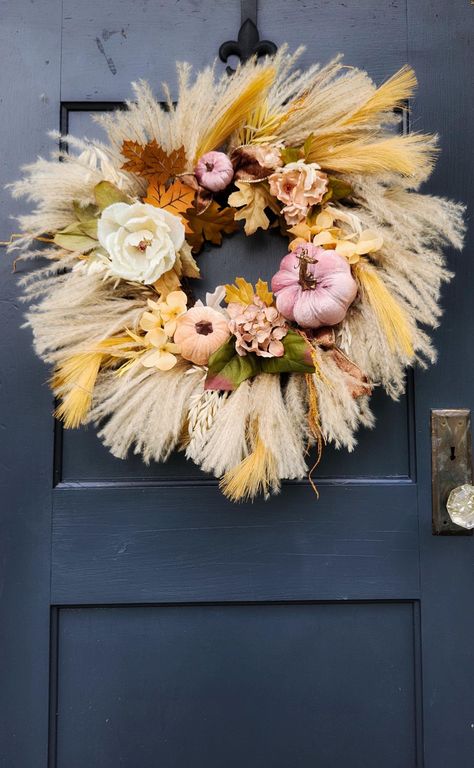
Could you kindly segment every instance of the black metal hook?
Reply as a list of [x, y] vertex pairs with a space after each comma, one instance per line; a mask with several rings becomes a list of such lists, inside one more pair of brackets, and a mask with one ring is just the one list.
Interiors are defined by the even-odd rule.
[[[260, 40], [259, 32], [255, 23], [251, 18], [247, 18], [242, 24], [239, 31], [237, 41], [227, 41], [222, 44], [219, 49], [219, 57], [225, 64], [230, 56], [237, 56], [242, 63], [246, 61], [254, 55], [258, 58], [269, 55], [275, 54], [277, 50], [276, 44], [267, 40]], [[229, 75], [233, 74], [235, 70], [227, 65], [226, 70]]]

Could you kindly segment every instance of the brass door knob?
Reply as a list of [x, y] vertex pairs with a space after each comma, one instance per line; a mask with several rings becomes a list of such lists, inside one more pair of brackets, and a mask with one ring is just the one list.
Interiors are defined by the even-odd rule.
[[446, 506], [452, 521], [457, 525], [469, 530], [474, 529], [474, 485], [464, 484], [454, 488], [449, 495]]

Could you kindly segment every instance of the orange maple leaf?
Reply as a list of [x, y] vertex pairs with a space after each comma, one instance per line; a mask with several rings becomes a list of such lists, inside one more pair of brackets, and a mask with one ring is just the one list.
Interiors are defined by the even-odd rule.
[[144, 202], [166, 210], [181, 217], [185, 226], [186, 232], [190, 233], [191, 231], [186, 218], [184, 216], [185, 212], [193, 206], [195, 191], [177, 179], [167, 187], [158, 181], [159, 177], [158, 176], [151, 178], [147, 191], [147, 195], [144, 199]]
[[122, 153], [127, 160], [122, 167], [125, 170], [148, 178], [157, 177], [157, 184], [165, 184], [171, 179], [184, 170], [186, 163], [186, 157], [184, 147], [182, 146], [167, 153], [154, 139], [144, 146], [134, 141], [124, 141], [122, 147]]

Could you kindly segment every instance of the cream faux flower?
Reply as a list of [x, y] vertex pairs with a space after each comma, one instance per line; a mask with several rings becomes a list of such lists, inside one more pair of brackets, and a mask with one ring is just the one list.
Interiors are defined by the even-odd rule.
[[186, 312], [187, 306], [187, 297], [184, 292], [179, 290], [170, 292], [164, 301], [159, 302], [158, 306], [164, 329], [168, 336], [172, 337], [174, 334], [176, 329], [177, 319]]
[[268, 177], [271, 193], [281, 201], [284, 205], [282, 212], [287, 223], [292, 226], [303, 220], [306, 216], [310, 207], [321, 202], [328, 188], [328, 176], [320, 170], [320, 166], [315, 163], [307, 163], [301, 159], [286, 165]]
[[[380, 250], [383, 245], [383, 236], [375, 230], [363, 228], [359, 218], [353, 214], [333, 208], [327, 207], [318, 215], [312, 224], [302, 222], [288, 230], [297, 237], [290, 244], [290, 250], [293, 251], [304, 242], [311, 242], [326, 249], [336, 250], [340, 255], [345, 257], [350, 264], [354, 264], [358, 262], [361, 256]], [[346, 230], [336, 225], [338, 221], [346, 224]]]
[[173, 267], [176, 260], [176, 255], [184, 243], [185, 230], [180, 218], [167, 211], [145, 203], [115, 203], [104, 209], [98, 222], [98, 240], [109, 256], [109, 273], [126, 280], [147, 284], [152, 284]]
[[[358, 262], [361, 256], [380, 250], [383, 245], [383, 236], [378, 232], [371, 229], [363, 229], [360, 220], [353, 214], [335, 209], [327, 209], [316, 218], [316, 226], [323, 224], [320, 230], [313, 238], [313, 243], [324, 248], [331, 248], [337, 251], [340, 255], [345, 257], [350, 264], [354, 264]], [[351, 227], [352, 233], [333, 226], [336, 221], [340, 221]]]
[[160, 370], [165, 371], [169, 370], [175, 366], [177, 362], [176, 354], [179, 350], [178, 346], [171, 342], [163, 328], [156, 327], [145, 334], [145, 340], [151, 349], [141, 356], [141, 364], [148, 368], [155, 367]]

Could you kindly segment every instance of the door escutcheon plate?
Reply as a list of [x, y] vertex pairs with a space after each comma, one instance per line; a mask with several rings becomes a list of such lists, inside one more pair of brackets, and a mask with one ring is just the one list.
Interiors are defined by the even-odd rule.
[[455, 487], [465, 484], [472, 484], [473, 476], [472, 467], [470, 409], [437, 409], [431, 411], [432, 467], [432, 529], [434, 535], [472, 535], [473, 531], [457, 526], [451, 519], [447, 510], [446, 504], [449, 494]]

